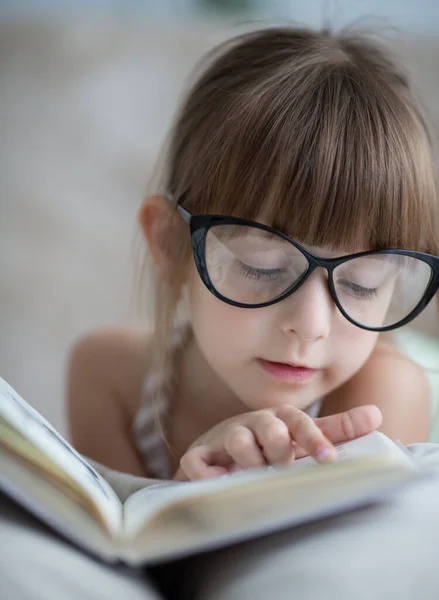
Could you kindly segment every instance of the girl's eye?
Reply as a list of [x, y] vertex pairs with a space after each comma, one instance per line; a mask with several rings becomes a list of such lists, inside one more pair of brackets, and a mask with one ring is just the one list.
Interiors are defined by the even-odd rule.
[[252, 267], [240, 261], [238, 263], [239, 272], [246, 277], [256, 280], [263, 280], [268, 281], [276, 279], [282, 274], [286, 273], [286, 269], [277, 268], [271, 269], [265, 269]]
[[346, 280], [342, 280], [337, 282], [344, 287], [350, 293], [356, 297], [360, 299], [372, 299], [376, 297], [378, 292], [378, 288], [369, 288], [358, 285], [351, 281]]

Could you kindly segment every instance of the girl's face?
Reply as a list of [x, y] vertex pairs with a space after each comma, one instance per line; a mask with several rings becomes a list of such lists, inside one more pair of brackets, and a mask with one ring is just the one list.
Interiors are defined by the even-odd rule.
[[[249, 410], [254, 410], [288, 404], [304, 409], [315, 400], [324, 396], [351, 378], [364, 364], [372, 352], [379, 333], [364, 330], [350, 323], [338, 310], [329, 292], [326, 271], [318, 268], [297, 291], [280, 302], [263, 308], [243, 308], [230, 305], [218, 299], [204, 286], [194, 264], [190, 271], [188, 286], [191, 321], [198, 346], [211, 368]], [[341, 255], [319, 249], [313, 249], [318, 256], [327, 257]]]

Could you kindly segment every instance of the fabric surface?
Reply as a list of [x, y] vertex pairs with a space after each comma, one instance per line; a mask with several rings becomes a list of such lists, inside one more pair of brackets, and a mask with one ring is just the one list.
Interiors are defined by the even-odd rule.
[[61, 539], [14, 503], [0, 493], [0, 600], [160, 600], [161, 597], [143, 570], [110, 566], [102, 563]]

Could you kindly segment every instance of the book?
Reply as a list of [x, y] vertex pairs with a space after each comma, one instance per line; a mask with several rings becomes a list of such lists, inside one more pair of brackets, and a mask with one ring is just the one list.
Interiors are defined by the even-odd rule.
[[377, 431], [337, 446], [337, 458], [332, 464], [320, 465], [309, 457], [298, 460], [291, 466], [257, 468], [198, 482], [182, 482], [139, 479], [141, 487], [125, 498], [116, 492], [117, 486], [111, 485], [105, 468], [100, 469], [81, 455], [34, 409], [10, 386], [0, 377], [0, 489], [48, 525], [78, 545], [106, 562], [122, 562], [130, 565], [151, 564], [220, 547], [302, 524], [387, 498], [392, 493], [420, 477], [422, 473], [406, 449]]

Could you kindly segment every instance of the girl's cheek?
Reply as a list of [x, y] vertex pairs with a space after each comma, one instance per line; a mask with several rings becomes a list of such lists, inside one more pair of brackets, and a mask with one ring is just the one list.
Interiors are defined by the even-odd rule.
[[356, 328], [358, 330], [350, 335], [342, 336], [333, 346], [336, 359], [336, 368], [339, 373], [341, 372], [345, 382], [349, 379], [365, 364], [373, 351], [378, 339], [378, 334], [375, 332], [370, 332]]

